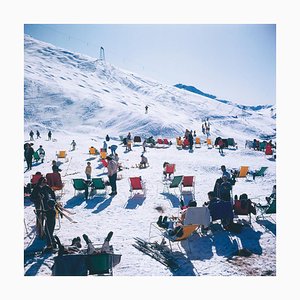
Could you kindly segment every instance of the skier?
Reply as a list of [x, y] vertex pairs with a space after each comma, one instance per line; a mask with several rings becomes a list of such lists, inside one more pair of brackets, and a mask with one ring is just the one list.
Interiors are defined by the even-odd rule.
[[76, 143], [73, 139], [71, 143], [72, 149], [72, 151], [74, 151], [76, 146]]
[[40, 137], [40, 132], [38, 130], [36, 131], [37, 139], [42, 137]]
[[202, 126], [202, 133], [205, 134], [206, 132], [205, 131], [205, 127], [203, 123]]
[[26, 171], [32, 169], [32, 159], [34, 154], [34, 150], [31, 146], [33, 145], [28, 143], [27, 142], [26, 147], [24, 154], [27, 165], [27, 167]]
[[193, 147], [194, 140], [192, 130], [189, 132], [188, 138], [190, 151], [192, 151]]
[[106, 138], [107, 143], [110, 139], [109, 135], [107, 133]]
[[146, 104], [145, 109], [145, 114], [149, 113], [148, 112], [148, 106]]
[[33, 138], [34, 134], [32, 130], [31, 130], [29, 134], [30, 136], [30, 141], [33, 141], [35, 139]]
[[143, 147], [143, 152], [147, 152], [146, 151], [147, 140], [145, 139], [142, 145]]
[[42, 145], [40, 145], [38, 150], [37, 151], [39, 155], [39, 156], [41, 159], [42, 164], [44, 162], [45, 152], [45, 151], [42, 147]]
[[[37, 229], [41, 230], [40, 233], [45, 233], [46, 237], [46, 250], [51, 251], [56, 245], [53, 235], [56, 219], [56, 212], [55, 208], [56, 202], [56, 197], [54, 191], [47, 185], [45, 177], [41, 177], [36, 185], [33, 189], [31, 196], [32, 201], [33, 201], [37, 215]], [[45, 215], [46, 219], [44, 227], [43, 226], [43, 221]]]
[[219, 150], [219, 152], [222, 156], [224, 154], [223, 151], [224, 147], [224, 143], [222, 139], [220, 138], [218, 142]]
[[48, 140], [51, 140], [52, 134], [52, 132], [50, 130], [48, 133]]
[[105, 140], [103, 142], [103, 148], [102, 148], [106, 153], [107, 151], [107, 144]]

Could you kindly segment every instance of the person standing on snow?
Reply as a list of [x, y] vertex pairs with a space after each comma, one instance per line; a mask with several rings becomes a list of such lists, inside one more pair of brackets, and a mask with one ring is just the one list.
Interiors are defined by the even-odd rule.
[[42, 137], [40, 137], [40, 132], [38, 130], [36, 131], [37, 139]]
[[33, 138], [34, 134], [32, 130], [31, 130], [29, 134], [30, 136], [30, 141], [33, 141], [35, 139]]
[[50, 130], [48, 133], [48, 140], [51, 140], [52, 134], [52, 132]]
[[192, 129], [189, 133], [188, 138], [190, 151], [191, 150], [193, 149], [194, 140], [192, 131]]
[[76, 146], [76, 142], [74, 140], [71, 142], [72, 150], [73, 151], [74, 151]]
[[117, 194], [117, 188], [116, 184], [118, 168], [117, 162], [114, 160], [113, 160], [111, 156], [109, 156], [107, 157], [108, 163], [107, 167], [108, 173], [109, 182], [112, 190], [112, 192], [108, 195], [113, 196]]
[[146, 104], [145, 109], [145, 114], [149, 113], [148, 112], [148, 106]]
[[28, 143], [27, 142], [26, 147], [24, 154], [27, 165], [27, 167], [26, 171], [32, 169], [32, 160], [34, 153], [34, 149], [30, 146], [33, 145]]
[[89, 162], [87, 162], [87, 167], [86, 165], [85, 173], [88, 181], [89, 180], [91, 179], [92, 170], [91, 163]]
[[42, 164], [44, 162], [45, 152], [45, 151], [42, 147], [42, 145], [40, 145], [38, 150], [37, 151], [39, 155], [39, 156], [41, 159]]

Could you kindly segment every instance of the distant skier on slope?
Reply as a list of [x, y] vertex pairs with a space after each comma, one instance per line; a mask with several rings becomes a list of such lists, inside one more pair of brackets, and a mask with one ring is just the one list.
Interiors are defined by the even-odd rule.
[[148, 106], [146, 104], [145, 109], [145, 114], [149, 113], [148, 112]]

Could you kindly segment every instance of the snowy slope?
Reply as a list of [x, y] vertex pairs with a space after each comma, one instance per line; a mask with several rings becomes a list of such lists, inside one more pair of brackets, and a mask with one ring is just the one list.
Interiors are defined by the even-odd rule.
[[[113, 136], [133, 131], [142, 136], [159, 135], [170, 137], [178, 135], [187, 128], [200, 131], [202, 119], [209, 117], [213, 124], [212, 133], [226, 137], [231, 134], [238, 139], [255, 138], [261, 136], [274, 136], [275, 121], [270, 117], [251, 111], [245, 110], [176, 88], [172, 86], [167, 86], [148, 78], [143, 78], [131, 72], [119, 69], [107, 63], [77, 53], [73, 53], [36, 40], [25, 35], [24, 90], [25, 98], [25, 129], [34, 128], [41, 128], [74, 132], [83, 132], [103, 137], [107, 133]], [[149, 108], [149, 115], [144, 114], [144, 108], [147, 104]], [[72, 116], [72, 118], [65, 118], [65, 116]]]
[[[55, 232], [65, 245], [69, 245], [72, 239], [85, 233], [96, 243], [101, 243], [111, 229], [114, 233], [112, 243], [116, 252], [122, 254], [122, 261], [114, 270], [114, 276], [162, 276], [183, 275], [187, 276], [202, 275], [276, 275], [276, 220], [253, 221], [252, 227], [245, 226], [240, 234], [231, 234], [218, 228], [209, 236], [193, 235], [190, 240], [191, 253], [189, 252], [187, 242], [172, 247], [182, 267], [176, 272], [172, 272], [153, 259], [141, 253], [132, 246], [135, 236], [148, 240], [150, 223], [156, 221], [160, 214], [156, 207], [162, 207], [165, 215], [178, 215], [179, 201], [175, 194], [163, 192], [162, 167], [164, 161], [176, 164], [176, 175], [195, 175], [195, 199], [200, 207], [207, 199], [207, 192], [213, 189], [215, 181], [221, 174], [220, 167], [223, 163], [229, 169], [247, 165], [253, 170], [265, 166], [269, 167], [264, 178], [250, 179], [239, 179], [233, 189], [233, 194], [247, 193], [255, 202], [261, 201], [271, 193], [272, 187], [276, 182], [276, 162], [267, 158], [263, 152], [257, 152], [243, 147], [245, 140], [264, 135], [275, 136], [275, 120], [266, 112], [249, 112], [165, 85], [82, 55], [67, 51], [25, 36], [25, 116], [25, 141], [28, 141], [28, 131], [39, 129], [43, 138], [33, 141], [35, 150], [42, 144], [46, 152], [45, 163], [35, 163], [32, 170], [24, 173], [24, 183], [29, 183], [32, 174], [39, 171], [45, 174], [51, 172], [51, 162], [58, 150], [67, 150], [67, 160], [59, 160], [65, 187], [61, 201], [65, 207], [77, 213], [72, 216], [78, 223], [72, 224], [64, 218]], [[95, 195], [86, 201], [81, 193], [75, 196], [71, 178], [85, 178], [84, 171], [87, 161], [92, 163], [92, 177], [100, 177], [107, 181], [107, 174], [97, 157], [89, 156], [88, 149], [92, 145], [99, 149], [103, 143], [103, 137], [107, 134], [116, 137], [129, 131], [134, 135], [147, 136], [151, 135], [167, 137], [173, 141], [173, 145], [167, 149], [147, 148], [146, 154], [151, 166], [143, 170], [132, 167], [139, 162], [142, 150], [140, 146], [133, 147], [133, 151], [127, 153], [122, 145], [115, 138], [108, 143], [118, 145], [117, 151], [125, 169], [118, 174], [123, 178], [117, 181], [118, 195], [114, 197]], [[237, 150], [225, 150], [225, 156], [220, 156], [216, 149], [207, 149], [205, 144], [192, 152], [175, 149], [175, 135], [182, 135], [185, 128], [195, 129], [200, 133], [201, 119], [210, 116], [212, 136], [233, 137], [240, 144]], [[24, 207], [24, 249], [37, 249], [43, 246], [43, 242], [35, 238], [35, 217], [32, 203], [26, 199]], [[25, 257], [24, 274], [28, 276], [50, 276], [53, 257], [46, 256], [37, 258]], [[130, 198], [128, 178], [132, 176], [142, 176], [147, 190], [146, 198]], [[246, 248], [253, 253], [249, 258], [234, 255], [240, 248]], [[48, 129], [53, 129], [53, 141], [45, 140]], [[70, 144], [73, 138], [78, 144], [75, 151], [70, 151]], [[143, 113], [146, 103], [149, 107], [149, 114]], [[200, 134], [202, 141], [206, 138]]]

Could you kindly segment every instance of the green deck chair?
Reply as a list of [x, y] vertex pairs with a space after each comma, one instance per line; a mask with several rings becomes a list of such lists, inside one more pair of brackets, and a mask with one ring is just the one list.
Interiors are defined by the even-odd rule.
[[72, 179], [74, 190], [75, 190], [74, 195], [76, 194], [76, 191], [87, 191], [88, 189], [88, 187], [85, 181], [81, 178], [76, 178], [78, 179]]
[[256, 219], [258, 220], [262, 218], [262, 219], [266, 219], [266, 217], [268, 217], [272, 218], [271, 216], [272, 214], [276, 214], [276, 199], [274, 199], [270, 204], [266, 205], [255, 204], [259, 214], [257, 215]]
[[181, 175], [179, 176], [174, 176], [171, 182], [172, 183], [168, 183], [164, 186], [167, 188], [168, 192], [170, 192], [170, 189], [174, 189], [178, 188], [180, 190], [181, 185], [183, 178], [183, 176]]
[[261, 169], [257, 171], [256, 170], [253, 174], [253, 179], [255, 179], [255, 177], [260, 176], [264, 176], [265, 175], [265, 171], [269, 168], [267, 167], [261, 167]]
[[105, 193], [106, 195], [106, 186], [103, 181], [102, 178], [92, 178], [92, 188], [95, 190], [103, 190]]

